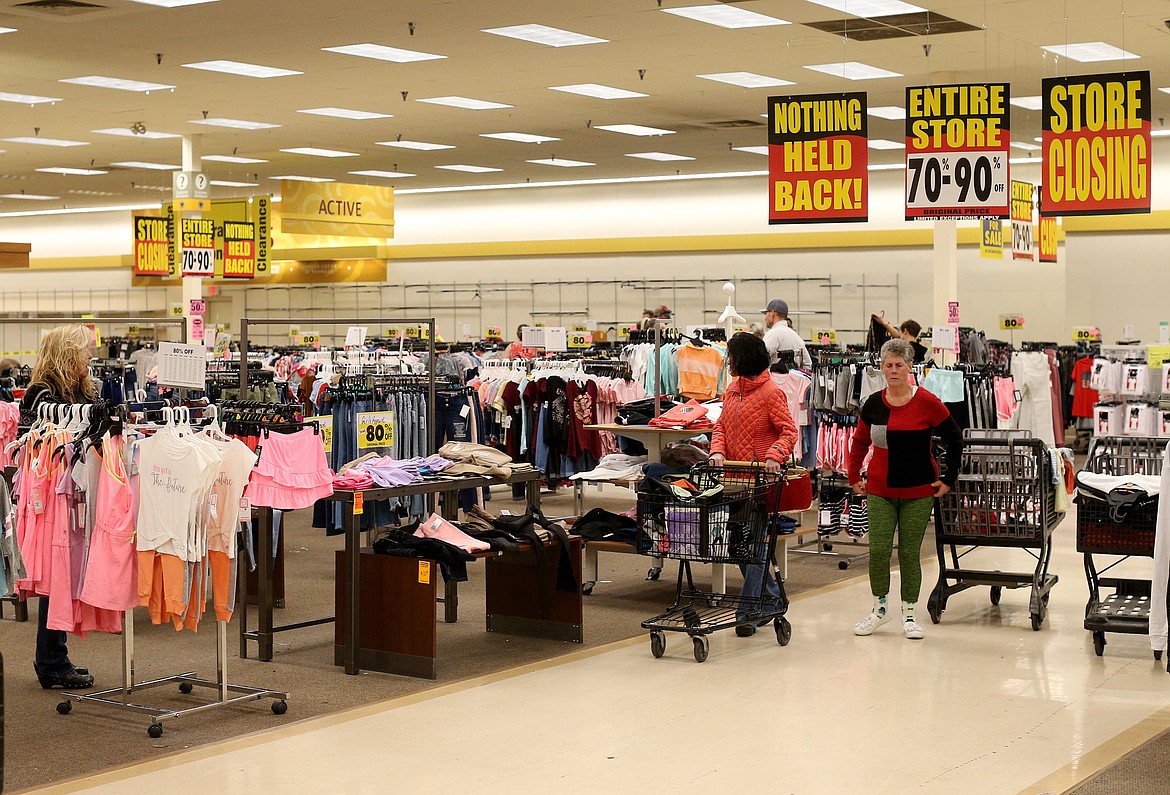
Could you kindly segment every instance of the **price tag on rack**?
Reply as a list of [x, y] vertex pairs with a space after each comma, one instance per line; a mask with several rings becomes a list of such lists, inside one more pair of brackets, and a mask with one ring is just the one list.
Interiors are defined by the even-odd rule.
[[291, 339], [299, 338], [301, 334], [300, 326], [289, 326], [287, 337]]
[[127, 335], [136, 335], [140, 333], [140, 327], [137, 325], [127, 325]]
[[348, 328], [344, 345], [348, 348], [351, 347], [364, 347], [368, 332], [368, 327], [362, 327], [354, 326]]
[[320, 430], [324, 448], [324, 452], [328, 454], [332, 452], [333, 448], [333, 417], [329, 415], [305, 417], [305, 422], [316, 422]]
[[392, 339], [398, 339], [402, 334], [402, 329], [395, 327], [387, 327], [385, 330], [385, 336]]
[[948, 301], [948, 311], [947, 320], [948, 324], [956, 324], [960, 323], [960, 306], [958, 301]]
[[581, 333], [586, 333], [591, 330], [585, 325], [574, 325], [571, 329], [572, 332]]
[[1023, 328], [1025, 324], [1025, 320], [1023, 316], [1018, 314], [1004, 314], [999, 316], [999, 328], [1002, 330], [1018, 330]]
[[358, 412], [356, 416], [358, 443], [358, 449], [363, 450], [379, 449], [392, 446], [394, 442], [395, 424], [395, 417], [393, 412], [385, 411], [377, 412]]
[[484, 339], [502, 339], [502, 331], [500, 327], [493, 326], [489, 326], [484, 329]]
[[572, 331], [568, 334], [566, 344], [568, 349], [579, 349], [588, 348], [592, 343], [592, 335], [587, 332]]
[[195, 316], [206, 315], [206, 302], [202, 299], [190, 299], [189, 304], [189, 314]]
[[944, 351], [958, 352], [959, 348], [959, 340], [957, 327], [952, 325], [935, 326], [932, 331], [932, 347], [937, 350]]
[[818, 344], [835, 344], [837, 340], [837, 333], [835, 329], [825, 328], [814, 328], [812, 331], [812, 340]]
[[1072, 339], [1075, 342], [1087, 342], [1095, 340], [1098, 334], [1098, 330], [1094, 327], [1084, 326], [1077, 326], [1073, 328]]
[[360, 491], [356, 491], [354, 494], [353, 509], [353, 515], [362, 515], [364, 512], [364, 493]]
[[185, 313], [183, 303], [170, 303], [168, 313], [170, 317], [183, 317]]
[[300, 344], [305, 345], [319, 345], [321, 340], [321, 335], [319, 331], [305, 331], [300, 334]]

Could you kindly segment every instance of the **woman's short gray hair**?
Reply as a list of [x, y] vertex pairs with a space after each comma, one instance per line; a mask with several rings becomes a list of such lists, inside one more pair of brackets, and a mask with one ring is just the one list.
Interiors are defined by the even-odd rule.
[[915, 352], [910, 343], [902, 339], [894, 339], [887, 340], [880, 349], [880, 358], [883, 362], [887, 356], [897, 356], [902, 358], [906, 361], [907, 365], [913, 365], [915, 357]]

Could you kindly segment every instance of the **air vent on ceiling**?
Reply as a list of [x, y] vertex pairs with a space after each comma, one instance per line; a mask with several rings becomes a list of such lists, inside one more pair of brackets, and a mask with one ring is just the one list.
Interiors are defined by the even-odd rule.
[[935, 12], [918, 12], [914, 13], [894, 15], [873, 19], [857, 18], [804, 23], [806, 26], [826, 32], [844, 36], [857, 41], [872, 41], [908, 37], [938, 35], [979, 30], [979, 27], [947, 17]]
[[733, 129], [750, 128], [764, 126], [764, 122], [757, 119], [733, 119], [728, 120], [709, 122], [707, 126], [715, 128], [726, 129]]
[[75, 0], [31, 0], [33, 1], [16, 4], [13, 8], [60, 16], [71, 16], [98, 11], [107, 10], [107, 6]]

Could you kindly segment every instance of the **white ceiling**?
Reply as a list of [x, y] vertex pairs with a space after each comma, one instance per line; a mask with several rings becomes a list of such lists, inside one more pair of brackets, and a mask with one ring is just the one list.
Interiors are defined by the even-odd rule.
[[[1154, 87], [1170, 86], [1170, 3], [1165, 0], [925, 0], [918, 5], [981, 28], [977, 31], [867, 42], [844, 39], [800, 24], [858, 18], [803, 0], [749, 0], [725, 4], [788, 20], [790, 25], [730, 30], [663, 12], [655, 0], [406, 0], [392, 4], [383, 0], [230, 0], [170, 9], [124, 0], [88, 0], [105, 8], [75, 15], [23, 9], [11, 0], [0, 0], [0, 25], [18, 29], [0, 36], [0, 91], [62, 98], [55, 105], [0, 104], [0, 138], [27, 136], [85, 141], [89, 145], [62, 149], [0, 141], [0, 192], [59, 196], [57, 200], [0, 199], [0, 212], [158, 201], [169, 193], [169, 173], [133, 168], [87, 177], [38, 173], [43, 167], [103, 167], [126, 160], [181, 164], [181, 140], [100, 135], [90, 131], [142, 123], [148, 130], [198, 136], [202, 154], [249, 156], [270, 161], [255, 165], [203, 164], [213, 179], [260, 183], [258, 188], [216, 189], [213, 197], [279, 191], [274, 175], [299, 174], [352, 182], [392, 182], [398, 189], [756, 170], [766, 168], [766, 158], [731, 148], [766, 144], [766, 98], [771, 95], [865, 89], [871, 106], [904, 104], [904, 86], [930, 83], [1009, 81], [1015, 96], [1039, 94], [1042, 76], [1150, 69]], [[605, 43], [555, 48], [481, 32], [487, 28], [537, 23], [609, 40]], [[1082, 64], [1043, 53], [1041, 46], [1100, 40], [1139, 54], [1140, 60]], [[322, 48], [366, 42], [448, 56], [440, 60], [393, 63], [327, 52]], [[301, 75], [259, 79], [185, 68], [181, 64], [220, 59], [298, 70]], [[58, 82], [89, 74], [171, 84], [177, 89], [148, 95]], [[801, 67], [834, 61], [859, 61], [905, 76], [852, 82]], [[746, 89], [695, 76], [741, 70], [793, 81], [791, 87]], [[594, 83], [645, 93], [647, 97], [605, 100], [550, 90], [551, 85]], [[474, 111], [419, 102], [448, 94], [505, 103], [512, 108]], [[392, 118], [358, 121], [297, 113], [324, 105], [393, 114]], [[205, 115], [281, 124], [273, 130], [242, 131], [191, 124]], [[1012, 108], [1013, 138], [1029, 141], [1039, 133], [1038, 112]], [[672, 135], [639, 138], [589, 127], [634, 123], [678, 131]], [[480, 134], [511, 131], [541, 134], [562, 140], [537, 145], [489, 139]], [[904, 123], [870, 117], [870, 137], [901, 140]], [[280, 149], [308, 146], [355, 152], [359, 156], [331, 159], [284, 153]], [[377, 146], [396, 137], [456, 146], [429, 152]], [[596, 163], [572, 170], [525, 162], [548, 157]], [[624, 156], [654, 150], [695, 159], [663, 163]], [[1154, 127], [1170, 112], [1170, 94], [1154, 90]], [[402, 171], [417, 176], [392, 180], [351, 176], [361, 170]], [[435, 168], [455, 163], [498, 168], [500, 172], [469, 174]], [[902, 153], [871, 150], [871, 163], [898, 162]], [[663, 8], [718, 4], [706, 0], [663, 0]], [[746, 120], [761, 126], [728, 127]]]

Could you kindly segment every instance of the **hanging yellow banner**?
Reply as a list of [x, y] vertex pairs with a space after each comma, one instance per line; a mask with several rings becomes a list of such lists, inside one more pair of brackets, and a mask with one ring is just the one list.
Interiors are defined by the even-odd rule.
[[282, 181], [281, 231], [285, 233], [347, 236], [373, 238], [392, 238], [394, 234], [394, 196], [392, 187], [335, 183], [311, 183], [296, 181]]

